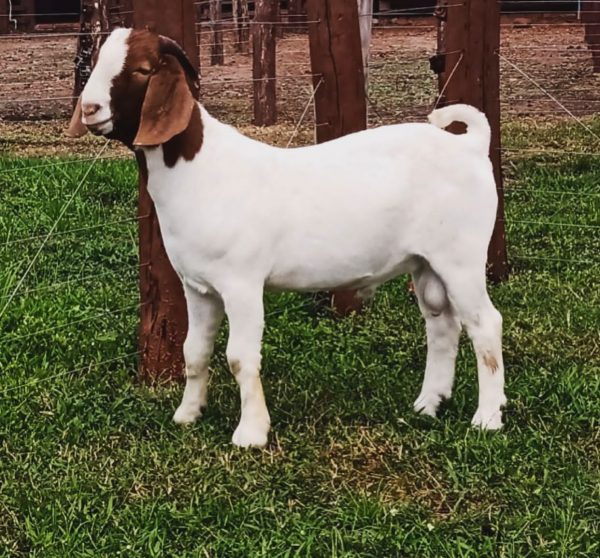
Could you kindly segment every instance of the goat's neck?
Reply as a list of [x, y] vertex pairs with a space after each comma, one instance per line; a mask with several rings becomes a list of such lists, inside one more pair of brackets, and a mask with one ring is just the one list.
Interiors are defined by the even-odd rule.
[[156, 158], [162, 152], [162, 164], [169, 169], [174, 167], [179, 160], [191, 161], [201, 149], [203, 141], [204, 129], [199, 106], [197, 103], [192, 112], [189, 124], [185, 130], [172, 138], [160, 147], [143, 149], [147, 159], [152, 159], [153, 163], [157, 163]]

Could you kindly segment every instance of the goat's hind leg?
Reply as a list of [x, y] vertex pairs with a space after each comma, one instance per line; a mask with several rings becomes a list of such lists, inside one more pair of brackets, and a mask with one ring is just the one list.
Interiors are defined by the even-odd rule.
[[413, 280], [420, 310], [426, 322], [427, 344], [427, 352], [426, 365], [422, 389], [414, 404], [415, 411], [424, 414], [435, 417], [440, 403], [443, 399], [449, 399], [452, 393], [455, 371], [455, 363], [461, 327], [450, 306], [443, 283], [437, 275], [425, 261], [422, 267], [417, 272], [413, 273]]
[[220, 298], [216, 295], [202, 294], [184, 285], [184, 289], [187, 305], [189, 326], [183, 349], [186, 368], [186, 383], [182, 400], [173, 417], [174, 422], [181, 424], [193, 423], [201, 414], [202, 408], [206, 406], [207, 400], [207, 388], [209, 372], [208, 366], [213, 350], [215, 338], [224, 315], [223, 304]]
[[480, 266], [449, 266], [439, 271], [445, 282], [450, 302], [454, 311], [466, 329], [476, 352], [479, 387], [478, 408], [472, 420], [472, 425], [491, 430], [503, 427], [501, 408], [507, 403], [504, 391], [504, 369], [502, 351], [502, 316], [493, 305], [486, 290], [485, 273], [485, 264]]

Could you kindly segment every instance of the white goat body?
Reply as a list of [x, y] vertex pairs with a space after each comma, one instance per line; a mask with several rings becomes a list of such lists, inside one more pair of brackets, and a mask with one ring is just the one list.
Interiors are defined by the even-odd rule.
[[430, 261], [460, 245], [469, 246], [470, 264], [483, 267], [496, 209], [495, 184], [485, 145], [471, 141], [472, 129], [488, 128], [484, 117], [473, 109], [452, 107], [441, 111], [463, 111], [471, 125], [468, 134], [457, 137], [429, 124], [404, 124], [382, 127], [354, 134], [320, 145], [295, 149], [280, 149], [249, 139], [200, 109], [205, 134], [201, 150], [191, 162], [181, 161], [173, 168], [165, 167], [161, 148], [145, 150], [149, 173], [148, 188], [157, 208], [165, 245], [172, 263], [184, 279], [220, 294], [229, 283], [241, 280], [276, 289], [311, 290], [377, 285], [390, 278], [415, 269], [415, 255]]
[[[259, 375], [264, 314], [262, 298], [264, 289], [316, 290], [349, 287], [371, 291], [384, 281], [407, 271], [412, 274], [419, 306], [426, 323], [428, 351], [423, 386], [414, 408], [434, 417], [441, 399], [450, 397], [461, 325], [465, 326], [476, 351], [479, 382], [479, 405], [472, 424], [491, 429], [502, 427], [501, 408], [505, 403], [501, 335], [502, 319], [487, 295], [485, 280], [486, 252], [495, 221], [497, 198], [492, 167], [488, 157], [490, 130], [485, 116], [471, 106], [455, 105], [432, 112], [429, 124], [399, 124], [356, 133], [322, 145], [283, 150], [250, 139], [210, 116], [193, 98], [195, 71], [177, 44], [150, 32], [120, 29], [109, 35], [78, 106], [83, 116], [72, 119], [72, 129], [77, 131], [82, 123], [96, 133], [108, 135], [143, 150], [148, 170], [148, 187], [155, 204], [167, 253], [183, 284], [188, 308], [189, 328], [184, 347], [187, 380], [183, 398], [173, 420], [185, 424], [198, 418], [207, 399], [208, 366], [217, 330], [225, 313], [229, 317], [228, 362], [241, 390], [242, 414], [232, 442], [242, 446], [266, 445], [270, 422]], [[456, 120], [467, 123], [467, 134], [455, 135], [441, 129]]]

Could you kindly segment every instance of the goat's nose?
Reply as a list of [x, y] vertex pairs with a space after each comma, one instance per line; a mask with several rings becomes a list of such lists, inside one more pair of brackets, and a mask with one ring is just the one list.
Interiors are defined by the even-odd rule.
[[85, 103], [83, 104], [82, 105], [82, 111], [84, 115], [84, 116], [88, 117], [93, 115], [99, 111], [101, 107], [99, 104], [93, 103]]

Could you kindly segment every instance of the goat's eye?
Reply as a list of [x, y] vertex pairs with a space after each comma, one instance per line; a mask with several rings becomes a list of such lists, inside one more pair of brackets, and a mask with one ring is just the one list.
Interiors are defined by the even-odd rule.
[[143, 75], [150, 75], [152, 70], [149, 68], [141, 67], [134, 69], [134, 73], [137, 73]]

